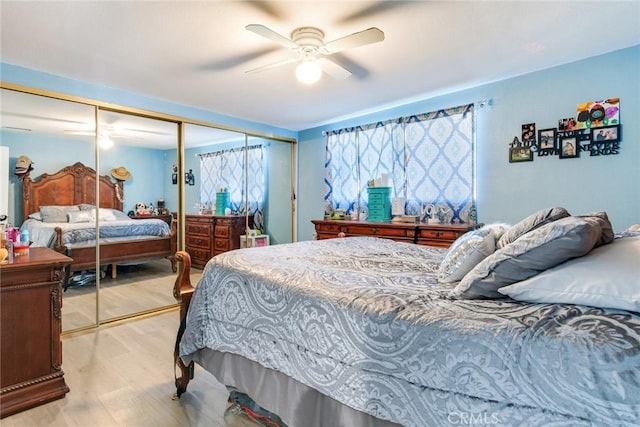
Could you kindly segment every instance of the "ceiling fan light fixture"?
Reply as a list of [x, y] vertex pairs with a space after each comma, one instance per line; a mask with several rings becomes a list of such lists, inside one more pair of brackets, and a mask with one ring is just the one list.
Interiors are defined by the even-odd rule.
[[308, 85], [313, 84], [319, 81], [322, 75], [322, 69], [318, 63], [315, 59], [305, 59], [297, 66], [295, 71], [297, 79], [302, 83]]
[[113, 139], [112, 139], [110, 134], [106, 132], [99, 132], [98, 135], [98, 144], [100, 148], [104, 149], [108, 149], [112, 148], [114, 144]]

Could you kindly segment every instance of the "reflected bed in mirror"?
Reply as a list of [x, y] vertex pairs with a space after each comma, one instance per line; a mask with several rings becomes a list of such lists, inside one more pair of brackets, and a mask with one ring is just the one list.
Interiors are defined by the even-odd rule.
[[[165, 221], [158, 219], [133, 220], [122, 211], [123, 192], [122, 181], [115, 181], [109, 176], [99, 176], [99, 209], [96, 209], [95, 171], [79, 162], [51, 174], [44, 174], [34, 179], [26, 177], [23, 182], [23, 214], [26, 219], [21, 226], [21, 230], [27, 230], [34, 246], [42, 246], [49, 247], [74, 259], [70, 267], [70, 273], [81, 273], [95, 268], [96, 243], [100, 245], [100, 265], [104, 266], [161, 257], [169, 259], [175, 273], [175, 262], [173, 256], [176, 250], [175, 221], [172, 229]], [[65, 280], [65, 286], [74, 283], [72, 275]]]

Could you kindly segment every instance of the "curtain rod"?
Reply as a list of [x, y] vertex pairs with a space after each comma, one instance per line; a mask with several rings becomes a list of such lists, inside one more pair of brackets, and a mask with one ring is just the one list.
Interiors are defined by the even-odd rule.
[[[490, 106], [494, 103], [492, 98], [486, 98], [473, 102], [473, 105], [479, 107], [479, 108], [483, 108], [486, 106]], [[334, 131], [323, 131], [321, 132], [322, 136], [326, 136], [329, 133]]]

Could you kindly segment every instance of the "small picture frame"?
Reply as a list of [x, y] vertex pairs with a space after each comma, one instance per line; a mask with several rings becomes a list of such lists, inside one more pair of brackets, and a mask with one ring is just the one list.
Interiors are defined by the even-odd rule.
[[530, 147], [520, 146], [522, 147], [513, 147], [509, 149], [509, 162], [512, 163], [533, 161], [533, 152]]
[[187, 171], [185, 174], [185, 182], [186, 184], [191, 186], [195, 185], [195, 177], [191, 168], [188, 173]]
[[603, 142], [616, 142], [620, 141], [619, 129], [619, 125], [609, 125], [611, 126], [606, 126], [591, 128], [591, 141], [596, 143]]
[[559, 140], [559, 155], [560, 159], [575, 158], [579, 157], [579, 153], [578, 138], [574, 135], [569, 136], [561, 136]]
[[557, 129], [555, 128], [550, 128], [548, 129], [542, 129], [538, 131], [538, 138], [537, 145], [539, 151], [552, 151], [556, 149], [556, 145]]

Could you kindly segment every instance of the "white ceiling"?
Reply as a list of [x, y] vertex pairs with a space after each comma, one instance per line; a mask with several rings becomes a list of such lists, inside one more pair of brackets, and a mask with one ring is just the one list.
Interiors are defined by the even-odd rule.
[[[302, 1], [65, 1], [61, 2], [1, 1], [1, 61], [87, 82], [95, 83], [295, 131], [306, 129], [345, 118], [566, 63], [640, 43], [640, 1]], [[305, 86], [294, 79], [294, 63], [253, 75], [244, 72], [288, 56], [287, 50], [244, 29], [247, 24], [262, 24], [287, 37], [295, 27], [316, 26], [325, 31], [325, 42], [371, 27], [379, 27], [385, 34], [385, 41], [333, 54], [333, 59], [354, 73], [347, 80], [337, 80], [325, 75], [315, 86]]]

